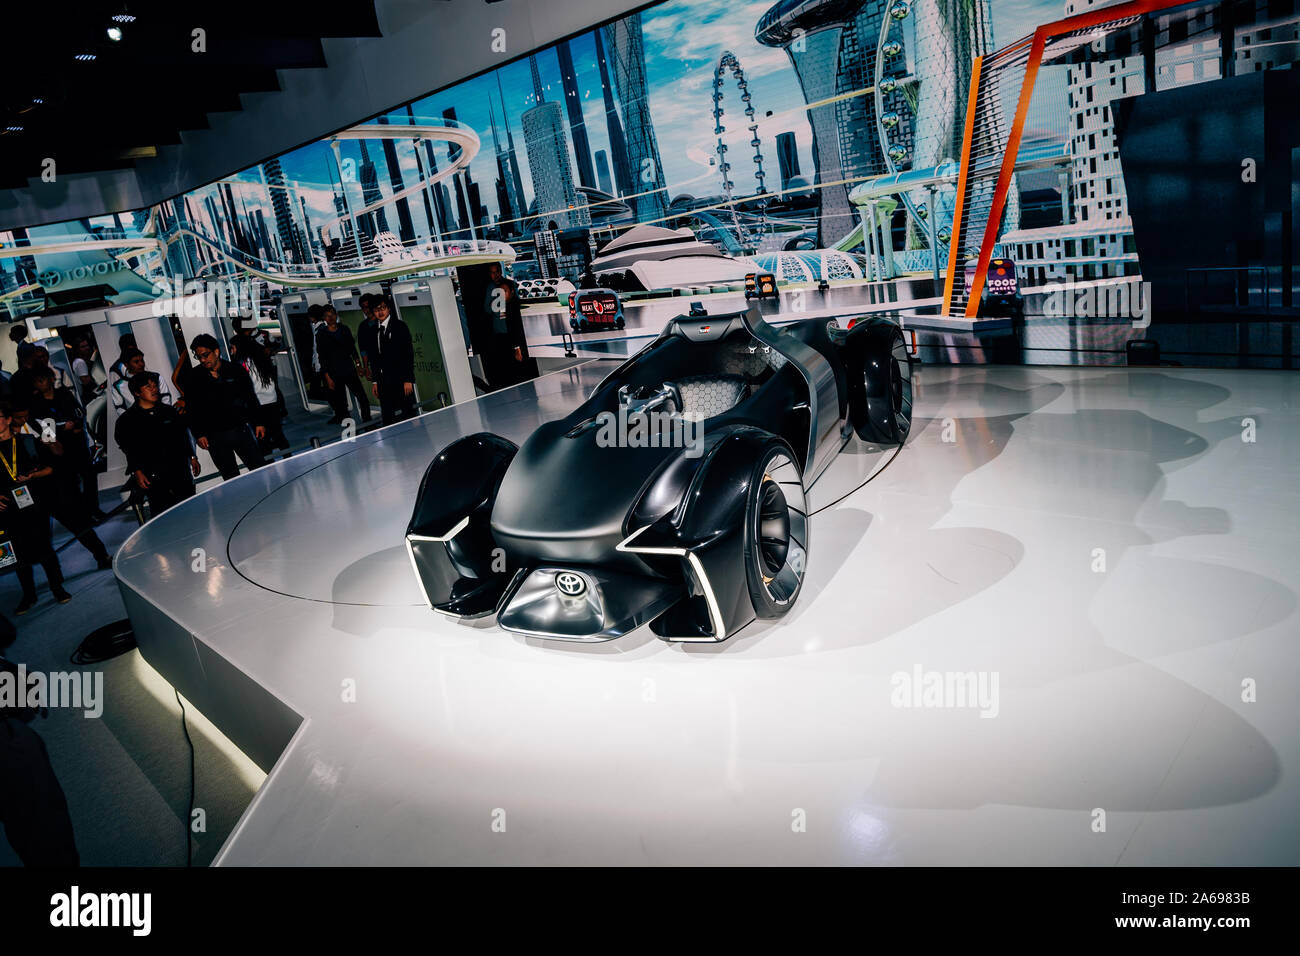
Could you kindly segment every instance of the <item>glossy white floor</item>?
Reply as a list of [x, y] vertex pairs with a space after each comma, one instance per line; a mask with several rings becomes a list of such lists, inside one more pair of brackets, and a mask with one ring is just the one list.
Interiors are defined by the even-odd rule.
[[[1153, 369], [923, 368], [911, 441], [895, 458], [856, 447], [816, 496], [808, 587], [784, 622], [751, 626], [723, 646], [667, 646], [645, 632], [603, 646], [542, 643], [448, 621], [423, 608], [400, 541], [416, 486], [431, 453], [455, 435], [489, 428], [516, 439], [575, 404], [609, 366], [587, 366], [238, 478], [147, 525], [119, 553], [117, 570], [129, 608], [154, 607], [188, 632], [178, 652], [207, 662], [196, 673], [169, 656], [162, 628], [141, 647], [163, 674], [201, 673], [208, 687], [181, 686], [217, 724], [237, 723], [258, 693], [273, 694], [295, 712], [293, 737], [217, 861], [224, 864], [467, 863], [1300, 864], [1300, 647], [1296, 593], [1300, 583], [1300, 379], [1288, 373]], [[987, 696], [975, 706], [899, 706], [918, 675], [974, 674]], [[195, 547], [207, 549], [207, 571], [190, 570]]]

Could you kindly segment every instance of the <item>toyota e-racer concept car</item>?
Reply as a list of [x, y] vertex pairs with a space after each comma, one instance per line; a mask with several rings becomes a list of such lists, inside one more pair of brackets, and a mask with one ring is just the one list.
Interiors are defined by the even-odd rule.
[[521, 446], [486, 432], [461, 438], [438, 453], [425, 472], [406, 536], [408, 552], [425, 596], [433, 610], [462, 619], [495, 615], [499, 628], [524, 635], [574, 641], [602, 641], [620, 637], [645, 623], [666, 642], [721, 642], [756, 618], [779, 618], [799, 597], [809, 560], [809, 514], [805, 493], [856, 431], [861, 440], [900, 445], [910, 432], [913, 371], [899, 326], [883, 318], [860, 319], [846, 332], [831, 319], [806, 319], [774, 328], [753, 307], [745, 313], [682, 316], [672, 320], [655, 340], [612, 372], [571, 415], [538, 427]]

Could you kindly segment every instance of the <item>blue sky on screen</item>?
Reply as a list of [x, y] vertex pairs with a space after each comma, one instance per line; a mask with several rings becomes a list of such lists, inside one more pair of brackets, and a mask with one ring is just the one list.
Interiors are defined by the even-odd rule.
[[[773, 0], [672, 0], [642, 12], [649, 103], [670, 198], [683, 194], [714, 195], [721, 192], [720, 177], [706, 163], [714, 148], [711, 91], [714, 67], [724, 50], [735, 52], [744, 69], [759, 118], [769, 187], [776, 181], [776, 136], [785, 131], [794, 132], [804, 175], [812, 169], [812, 137], [797, 79], [786, 52], [757, 44], [753, 27]], [[535, 103], [527, 57], [414, 102], [411, 108], [417, 118], [441, 118], [448, 109], [475, 129], [483, 144], [469, 171], [493, 217], [498, 213], [494, 184], [497, 177], [491, 120], [503, 145], [508, 131], [512, 132], [526, 195], [534, 194], [520, 118]], [[315, 224], [334, 216], [331, 185], [339, 178], [328, 146], [314, 143], [281, 158], [288, 179], [322, 186], [300, 190]], [[592, 154], [601, 149], [610, 155], [593, 35], [589, 31], [569, 41]], [[1063, 17], [1065, 0], [992, 0], [995, 46], [1000, 47], [1031, 32], [1036, 25]], [[728, 78], [724, 106], [735, 109], [724, 118], [735, 159], [737, 189], [743, 194], [757, 188], [735, 82]], [[1028, 134], [1053, 132], [1064, 123], [1060, 92], [1036, 102]], [[536, 54], [546, 100], [563, 102], [558, 60], [554, 48]], [[413, 182], [417, 172], [412, 145], [402, 142], [396, 150], [405, 183]], [[352, 141], [342, 143], [342, 155], [360, 161], [360, 144]], [[367, 145], [373, 160], [382, 161], [382, 147], [377, 143]], [[439, 146], [435, 152], [440, 166], [448, 160], [447, 147]], [[423, 213], [415, 216], [417, 232], [425, 233]], [[406, 108], [394, 112], [395, 121], [406, 122]], [[392, 189], [381, 171], [381, 187], [386, 195]], [[255, 168], [240, 178], [260, 180]]]

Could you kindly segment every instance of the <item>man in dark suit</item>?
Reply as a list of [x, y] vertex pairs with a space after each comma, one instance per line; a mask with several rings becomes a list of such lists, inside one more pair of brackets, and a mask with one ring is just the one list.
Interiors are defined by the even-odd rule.
[[500, 263], [492, 263], [489, 267], [489, 281], [484, 298], [483, 312], [489, 318], [488, 335], [481, 335], [483, 349], [480, 353], [486, 379], [494, 390], [521, 383], [539, 375], [536, 363], [528, 353], [517, 282], [505, 276]]
[[376, 373], [374, 389], [381, 406], [381, 420], [386, 425], [416, 415], [414, 385], [415, 379], [413, 342], [408, 326], [393, 314], [392, 303], [385, 297], [378, 297], [373, 304], [372, 314], [377, 322], [375, 353], [378, 361], [372, 370]]

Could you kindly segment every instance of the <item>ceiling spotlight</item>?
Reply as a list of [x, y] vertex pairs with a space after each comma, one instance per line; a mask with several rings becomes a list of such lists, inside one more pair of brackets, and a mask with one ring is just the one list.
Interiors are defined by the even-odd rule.
[[75, 55], [75, 59], [79, 61], [92, 61], [97, 59], [97, 55], [92, 53], [83, 53]]
[[123, 33], [120, 27], [114, 26], [107, 28], [107, 35], [110, 40], [117, 42], [122, 39]]
[[25, 127], [19, 126], [11, 125], [6, 127], [7, 132], [22, 132]]
[[39, 105], [43, 104], [43, 99], [38, 97], [32, 99], [32, 104]]
[[115, 22], [120, 23], [133, 23], [137, 19], [132, 15], [124, 13], [113, 15], [111, 19]]

